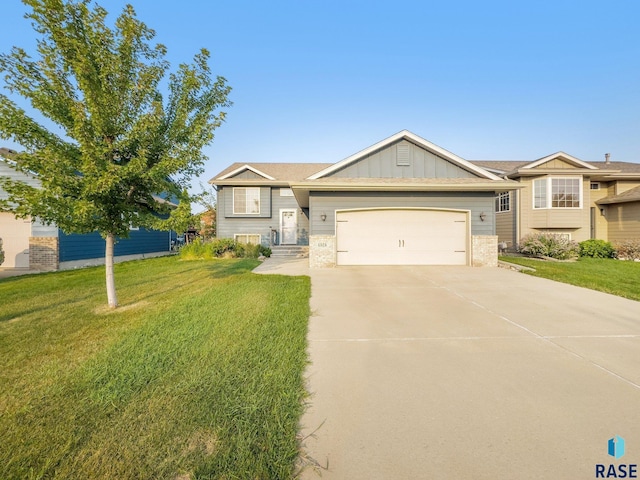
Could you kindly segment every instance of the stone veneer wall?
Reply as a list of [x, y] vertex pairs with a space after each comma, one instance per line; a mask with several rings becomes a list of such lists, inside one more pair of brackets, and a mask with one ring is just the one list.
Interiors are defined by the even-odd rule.
[[[316, 235], [309, 238], [309, 264], [310, 268], [322, 268], [335, 267], [336, 263], [335, 236], [329, 235]], [[498, 267], [498, 236], [489, 235], [474, 235], [472, 238], [472, 258], [471, 262], [472, 266], [477, 267], [483, 266], [494, 267]]]
[[472, 266], [477, 267], [485, 266], [492, 267], [498, 267], [498, 236], [486, 235], [472, 235]]
[[59, 264], [59, 245], [57, 237], [29, 237], [29, 268], [33, 270], [49, 271], [58, 270]]
[[309, 268], [326, 268], [335, 267], [336, 263], [335, 236], [331, 235], [313, 235], [309, 237]]

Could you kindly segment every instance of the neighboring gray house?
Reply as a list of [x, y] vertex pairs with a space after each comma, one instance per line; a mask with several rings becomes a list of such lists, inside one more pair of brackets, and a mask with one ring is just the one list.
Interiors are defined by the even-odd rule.
[[497, 194], [523, 188], [517, 182], [505, 179], [451, 153], [412, 133], [405, 130], [337, 163], [331, 164], [235, 163], [210, 181], [218, 190], [217, 232], [219, 237], [231, 237], [240, 241], [273, 245], [309, 245], [310, 266], [315, 267], [342, 265], [495, 265], [497, 261], [497, 241], [494, 207]]

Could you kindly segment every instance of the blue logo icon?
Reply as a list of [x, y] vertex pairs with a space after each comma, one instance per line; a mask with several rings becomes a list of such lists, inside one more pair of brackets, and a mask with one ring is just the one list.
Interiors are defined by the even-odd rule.
[[617, 459], [621, 458], [625, 453], [625, 442], [623, 438], [617, 435], [612, 438], [608, 440], [608, 454], [613, 457]]

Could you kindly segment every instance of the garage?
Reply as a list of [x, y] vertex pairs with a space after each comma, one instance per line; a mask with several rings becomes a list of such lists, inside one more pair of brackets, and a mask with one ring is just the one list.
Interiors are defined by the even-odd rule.
[[468, 212], [459, 210], [417, 209], [372, 209], [336, 211], [337, 265], [468, 265]]
[[29, 238], [31, 235], [31, 220], [17, 219], [11, 213], [0, 213], [0, 236], [3, 242], [3, 248], [5, 255], [5, 259], [0, 268], [29, 268]]

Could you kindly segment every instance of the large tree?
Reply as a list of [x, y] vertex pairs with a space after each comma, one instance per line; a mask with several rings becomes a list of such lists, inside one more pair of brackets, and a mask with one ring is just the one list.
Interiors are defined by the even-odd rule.
[[[35, 188], [19, 181], [0, 179], [0, 184], [9, 195], [3, 208], [11, 208], [17, 217], [36, 218], [47, 224], [55, 224], [67, 233], [99, 232], [106, 240], [105, 258], [108, 302], [111, 307], [117, 306], [113, 266], [113, 248], [117, 237], [128, 237], [130, 225], [157, 228], [159, 215], [171, 214], [170, 205], [161, 198], [174, 198], [189, 201], [184, 194], [191, 178], [202, 172], [205, 158], [201, 149], [213, 140], [213, 131], [224, 119], [230, 88], [223, 77], [212, 77], [208, 63], [209, 53], [203, 49], [195, 56], [192, 64], [182, 64], [165, 79], [170, 67], [165, 59], [166, 47], [150, 44], [156, 33], [137, 19], [133, 7], [128, 4], [111, 28], [107, 23], [107, 11], [89, 0], [23, 0], [31, 9], [27, 15], [37, 33], [37, 54], [33, 57], [18, 46], [0, 57], [0, 69], [12, 98], [0, 93], [0, 137], [13, 140], [24, 149], [14, 158], [16, 170], [36, 176], [42, 187]], [[37, 120], [11, 99], [17, 96], [24, 98], [49, 121]]]

